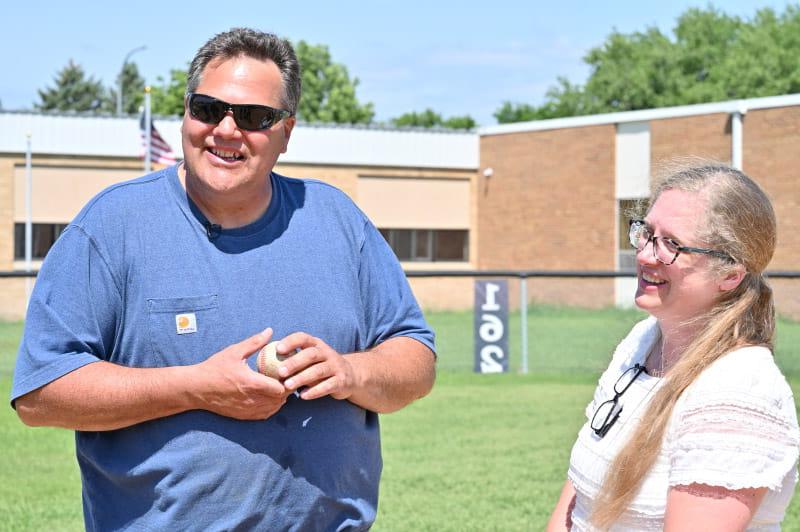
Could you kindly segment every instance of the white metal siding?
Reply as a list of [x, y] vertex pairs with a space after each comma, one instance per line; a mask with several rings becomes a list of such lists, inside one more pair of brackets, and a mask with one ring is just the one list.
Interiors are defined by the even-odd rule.
[[[294, 130], [287, 152], [281, 159], [282, 163], [421, 168], [478, 169], [479, 136], [475, 133], [444, 132], [349, 126], [322, 126], [299, 124]], [[26, 134], [31, 133], [33, 155], [40, 154], [123, 157], [137, 157], [142, 153], [138, 118], [94, 117], [44, 114], [36, 113], [0, 112], [0, 153], [24, 153], [26, 148]], [[177, 119], [154, 120], [155, 126], [180, 159], [182, 155], [180, 129], [181, 121]]]

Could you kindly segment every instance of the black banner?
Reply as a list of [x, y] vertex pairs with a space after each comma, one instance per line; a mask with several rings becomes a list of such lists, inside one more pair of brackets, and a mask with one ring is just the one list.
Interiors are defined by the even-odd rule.
[[487, 281], [475, 280], [474, 332], [475, 358], [474, 371], [480, 373], [500, 373], [509, 371], [508, 357], [508, 284], [506, 280], [497, 280]]

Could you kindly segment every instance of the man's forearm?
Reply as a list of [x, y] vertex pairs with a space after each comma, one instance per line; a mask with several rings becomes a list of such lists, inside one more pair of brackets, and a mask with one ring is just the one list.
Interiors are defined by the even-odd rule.
[[345, 355], [354, 368], [356, 384], [353, 392], [348, 400], [368, 410], [381, 413], [393, 412], [428, 394], [432, 388], [435, 378], [435, 357], [431, 350], [421, 343], [409, 337], [398, 337], [387, 340], [372, 350]]
[[183, 383], [191, 382], [192, 366], [159, 368], [132, 368], [101, 361], [84, 366], [57, 379], [48, 384], [17, 399], [14, 404], [23, 423], [33, 426], [52, 426], [85, 431], [102, 431], [122, 428], [138, 423], [182, 412], [193, 408], [191, 397]]
[[224, 416], [245, 420], [265, 419], [275, 413], [285, 402], [287, 394], [281, 383], [251, 370], [247, 363], [248, 357], [268, 343], [272, 330], [267, 329], [236, 344], [231, 345], [195, 365], [157, 368], [132, 368], [101, 361], [89, 364], [17, 399], [15, 404], [20, 418], [27, 424], [35, 426], [54, 426], [86, 431], [113, 430], [190, 410], [203, 409]]

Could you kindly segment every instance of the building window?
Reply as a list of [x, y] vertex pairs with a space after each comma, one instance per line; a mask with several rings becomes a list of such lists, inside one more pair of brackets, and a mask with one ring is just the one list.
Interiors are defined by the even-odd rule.
[[637, 217], [642, 216], [642, 210], [645, 200], [643, 199], [620, 199], [618, 202], [618, 229], [619, 229], [617, 254], [618, 258], [618, 270], [636, 270], [636, 252], [630, 244], [629, 237], [629, 221], [631, 217]]
[[440, 230], [435, 232], [435, 238], [436, 260], [445, 261], [468, 261], [469, 256], [468, 249], [468, 231], [464, 230]]
[[468, 230], [396, 229], [380, 229], [381, 233], [395, 253], [400, 261], [435, 262], [447, 261], [458, 262], [465, 262], [469, 260], [468, 239]]
[[[35, 223], [32, 226], [32, 259], [43, 259], [51, 247], [66, 227], [68, 224], [57, 224]], [[14, 230], [14, 256], [15, 260], [25, 260], [25, 223], [15, 223]]]

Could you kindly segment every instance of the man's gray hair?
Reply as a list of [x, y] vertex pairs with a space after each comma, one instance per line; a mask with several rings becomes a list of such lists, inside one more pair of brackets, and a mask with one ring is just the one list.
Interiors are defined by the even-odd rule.
[[290, 42], [275, 35], [247, 28], [233, 28], [228, 31], [215, 35], [198, 50], [189, 67], [186, 92], [195, 92], [200, 83], [203, 71], [210, 62], [218, 59], [225, 60], [242, 56], [264, 61], [271, 60], [276, 64], [281, 74], [283, 87], [282, 104], [283, 108], [296, 115], [301, 92], [301, 80], [300, 67], [294, 50]]

